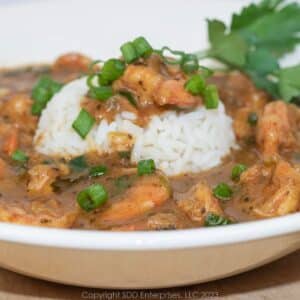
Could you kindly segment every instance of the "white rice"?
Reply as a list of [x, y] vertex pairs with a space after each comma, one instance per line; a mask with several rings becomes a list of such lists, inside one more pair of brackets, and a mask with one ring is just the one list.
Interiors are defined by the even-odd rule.
[[72, 124], [80, 112], [80, 104], [83, 97], [87, 92], [86, 78], [82, 78], [68, 84], [49, 102], [40, 119], [35, 138], [35, 144], [36, 150], [44, 154], [69, 158], [81, 155], [87, 152], [96, 151], [100, 154], [111, 151], [108, 139], [108, 132], [125, 132], [131, 134], [135, 141], [131, 157], [131, 162], [138, 162], [139, 160], [152, 158], [155, 162], [157, 167], [170, 176], [188, 172], [197, 172], [205, 170], [220, 164], [221, 160], [236, 146], [232, 125], [232, 119], [225, 114], [224, 105], [220, 103], [218, 109], [210, 110], [200, 107], [191, 112], [182, 112], [168, 111], [160, 115], [153, 116], [145, 128], [140, 127], [135, 124], [136, 115], [130, 112], [123, 112], [117, 115], [114, 121], [110, 124], [104, 119], [92, 129], [85, 140], [81, 139], [73, 129]]

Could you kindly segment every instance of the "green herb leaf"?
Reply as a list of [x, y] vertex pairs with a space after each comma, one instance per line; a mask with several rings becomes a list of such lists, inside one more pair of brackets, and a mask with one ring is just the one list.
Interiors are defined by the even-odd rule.
[[258, 3], [251, 4], [243, 8], [240, 13], [233, 14], [230, 27], [228, 29], [221, 21], [215, 20], [208, 21], [208, 31], [211, 48], [204, 52], [206, 56], [216, 59], [232, 68], [238, 69], [246, 74], [250, 77], [257, 87], [266, 91], [276, 99], [282, 98], [286, 101], [290, 101], [295, 97], [299, 97], [299, 87], [298, 80], [290, 76], [291, 73], [298, 74], [297, 68], [281, 72], [277, 59], [283, 55], [294, 50], [295, 46], [300, 43], [300, 7], [299, 3], [291, 3], [284, 5], [284, 0], [263, 0]]
[[231, 33], [221, 37], [221, 35], [217, 37], [213, 43], [211, 48], [210, 55], [217, 58], [223, 62], [231, 65], [237, 67], [241, 67], [245, 65], [246, 61], [246, 57], [248, 50], [248, 46], [244, 39], [239, 35], [235, 33]]
[[269, 76], [264, 76], [260, 75], [254, 71], [245, 70], [244, 72], [250, 77], [256, 86], [257, 87], [266, 91], [275, 99], [279, 99], [280, 97], [280, 95], [278, 87], [278, 83], [275, 81], [274, 81], [267, 77]]
[[15, 161], [22, 163], [23, 163], [27, 162], [29, 158], [28, 157], [26, 154], [26, 153], [19, 149], [16, 150], [12, 153], [11, 158]]
[[300, 29], [300, 5], [297, 3], [292, 3], [283, 7], [283, 8], [274, 10], [264, 16], [254, 20], [245, 30], [246, 30], [248, 36], [252, 36], [251, 40], [253, 41], [256, 46], [266, 48], [275, 55], [280, 56], [294, 49], [295, 45], [299, 42], [299, 36], [298, 36]]
[[233, 14], [231, 24], [231, 30], [239, 30], [246, 27], [250, 25], [255, 21], [256, 21], [274, 10], [283, 0], [265, 0], [258, 4], [253, 3], [248, 6], [244, 7], [240, 13], [238, 14]]
[[279, 65], [276, 58], [269, 51], [265, 49], [257, 49], [254, 51], [252, 51], [248, 53], [247, 58], [247, 62], [246, 69], [255, 72], [259, 75], [264, 75], [269, 74], [275, 72], [279, 69]]
[[91, 177], [96, 177], [101, 176], [107, 173], [107, 167], [102, 165], [98, 165], [100, 166], [96, 166], [91, 168], [89, 173]]
[[81, 155], [83, 156], [79, 156], [69, 161], [69, 165], [72, 170], [76, 172], [80, 172], [88, 168], [88, 164], [87, 164], [85, 156]]
[[300, 65], [297, 65], [297, 66], [281, 69], [279, 73], [279, 87], [280, 93], [284, 100], [288, 102], [292, 100], [295, 96], [296, 97], [300, 96]]
[[207, 20], [208, 24], [208, 34], [209, 40], [212, 44], [216, 44], [220, 42], [225, 36], [226, 25], [221, 21], [219, 20], [215, 20], [215, 19], [213, 20]]

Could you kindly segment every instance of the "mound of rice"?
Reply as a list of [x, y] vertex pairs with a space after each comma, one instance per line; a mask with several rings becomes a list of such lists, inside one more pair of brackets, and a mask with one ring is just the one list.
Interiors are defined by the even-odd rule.
[[135, 143], [132, 151], [131, 162], [137, 162], [143, 159], [153, 159], [157, 167], [170, 176], [188, 172], [197, 172], [205, 170], [220, 164], [221, 160], [236, 146], [232, 125], [232, 119], [225, 114], [224, 106], [221, 102], [217, 110], [210, 110], [200, 107], [191, 112], [182, 112], [168, 111], [160, 115], [153, 116], [145, 128], [140, 127], [135, 124], [136, 115], [130, 112], [123, 112], [117, 115], [112, 123], [103, 120], [92, 129], [85, 140], [81, 139], [73, 129], [72, 124], [80, 112], [80, 105], [83, 97], [87, 92], [86, 78], [82, 78], [68, 84], [49, 102], [40, 119], [34, 142], [37, 151], [51, 156], [59, 156], [67, 158], [78, 156], [91, 151], [97, 151], [100, 155], [105, 152], [111, 152], [107, 136], [109, 132], [125, 132], [130, 134], [134, 137]]

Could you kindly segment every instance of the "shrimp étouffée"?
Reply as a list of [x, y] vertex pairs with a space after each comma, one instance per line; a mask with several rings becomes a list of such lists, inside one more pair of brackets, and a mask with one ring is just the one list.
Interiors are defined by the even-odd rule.
[[195, 107], [196, 105], [201, 103], [201, 98], [192, 95], [184, 89], [185, 80], [179, 79], [167, 78], [155, 70], [147, 66], [139, 65], [129, 65], [126, 69], [122, 77], [114, 83], [114, 88], [117, 90], [127, 89], [133, 92], [137, 97], [141, 105], [152, 103], [154, 103], [160, 106], [167, 105], [174, 105], [181, 108], [186, 108]]

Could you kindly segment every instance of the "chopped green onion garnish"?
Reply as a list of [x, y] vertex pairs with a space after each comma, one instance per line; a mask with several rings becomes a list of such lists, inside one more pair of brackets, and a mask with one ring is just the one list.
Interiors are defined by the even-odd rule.
[[208, 109], [215, 109], [218, 107], [219, 101], [219, 97], [217, 89], [215, 85], [207, 85], [204, 91], [204, 95], [205, 107]]
[[81, 110], [78, 116], [72, 125], [73, 128], [81, 137], [83, 139], [85, 138], [92, 128], [95, 122], [95, 119], [91, 116], [89, 112], [88, 113], [85, 109], [81, 109]]
[[96, 166], [91, 168], [89, 173], [91, 177], [96, 177], [104, 175], [107, 171], [107, 167], [102, 165], [98, 165], [100, 166]]
[[99, 73], [98, 75], [97, 73], [99, 86], [109, 86], [111, 82], [103, 77], [102, 74], [103, 73]]
[[12, 159], [19, 162], [24, 163], [27, 161], [28, 161], [28, 156], [21, 150], [18, 149], [14, 151], [11, 156]]
[[135, 178], [132, 176], [124, 175], [119, 177], [114, 180], [114, 184], [117, 189], [116, 192], [119, 193], [125, 190], [131, 186]]
[[215, 197], [221, 200], [229, 200], [231, 197], [233, 193], [233, 192], [230, 186], [225, 183], [220, 183], [213, 189], [213, 193]]
[[77, 197], [77, 202], [80, 207], [87, 212], [91, 211], [97, 208], [102, 205], [106, 202], [108, 198], [108, 194], [106, 190], [102, 185], [98, 184], [93, 184], [79, 193]]
[[[163, 48], [159, 50], [155, 50], [156, 53], [160, 55], [164, 63], [172, 65], [180, 65], [183, 60], [183, 57], [186, 56], [186, 53], [182, 52], [184, 51], [173, 50], [168, 47], [164, 46]], [[171, 57], [170, 59], [170, 54], [171, 54], [176, 57]], [[164, 53], [167, 52], [167, 54]]]
[[137, 167], [138, 171], [138, 175], [140, 176], [146, 174], [152, 174], [155, 170], [156, 169], [154, 160], [152, 159], [148, 159], [150, 160], [142, 160], [138, 162], [138, 166]]
[[206, 84], [205, 81], [200, 75], [196, 74], [196, 75], [191, 76], [189, 80], [185, 83], [185, 89], [190, 93], [194, 95], [199, 95], [203, 93], [205, 89]]
[[143, 37], [137, 37], [133, 42], [133, 44], [137, 53], [140, 57], [146, 57], [150, 55], [153, 51], [153, 49], [146, 39]]
[[50, 77], [46, 76], [42, 76], [32, 90], [32, 98], [34, 101], [32, 108], [32, 114], [35, 115], [40, 115], [42, 111], [53, 96], [56, 93], [61, 89], [63, 85], [53, 80]]
[[120, 158], [125, 159], [130, 159], [131, 155], [131, 152], [129, 151], [120, 151], [122, 152], [118, 152]]
[[126, 91], [120, 91], [119, 94], [125, 97], [130, 103], [131, 104], [135, 107], [137, 107], [137, 102], [134, 97], [130, 92]]
[[255, 126], [257, 124], [258, 120], [258, 118], [257, 113], [253, 112], [250, 112], [248, 115], [248, 122], [251, 126]]
[[69, 165], [72, 170], [76, 172], [79, 172], [85, 170], [88, 166], [88, 165], [84, 156], [83, 155], [78, 157], [77, 157], [69, 161]]
[[125, 70], [125, 63], [122, 61], [118, 59], [109, 59], [109, 60], [105, 62], [101, 70], [101, 77], [100, 75], [101, 80], [104, 80], [108, 83], [107, 84], [113, 83], [112, 82], [120, 77], [121, 77]]
[[233, 167], [231, 176], [232, 180], [239, 180], [240, 176], [247, 168], [247, 166], [243, 164], [238, 164]]
[[183, 57], [183, 58], [180, 65], [182, 70], [187, 74], [192, 73], [198, 70], [199, 68], [199, 64], [198, 60], [196, 56], [192, 54], [188, 54], [184, 56]]
[[200, 70], [200, 75], [205, 79], [206, 79], [212, 76], [214, 72], [214, 71], [208, 68], [203, 66], [199, 66]]
[[232, 221], [222, 216], [220, 216], [216, 214], [212, 213], [208, 213], [205, 219], [205, 223], [204, 225], [209, 227], [210, 226], [216, 226], [227, 225], [232, 224]]
[[138, 57], [139, 59], [139, 54], [137, 52], [133, 43], [132, 42], [128, 42], [124, 44], [123, 44], [120, 49], [123, 57], [126, 63], [131, 63], [137, 59]]
[[46, 106], [47, 102], [43, 103], [41, 102], [37, 102], [37, 101], [33, 103], [31, 109], [31, 111], [32, 115], [37, 116], [39, 116], [43, 110]]
[[89, 93], [88, 91], [88, 96], [92, 98], [97, 100], [104, 101], [108, 99], [113, 96], [113, 92], [112, 87], [108, 86], [100, 86], [98, 87], [94, 87], [90, 88]]
[[103, 62], [102, 60], [95, 60], [91, 62], [88, 67], [89, 73], [93, 73], [94, 70], [93, 70], [95, 66]]

